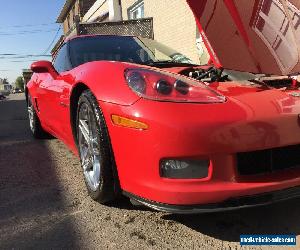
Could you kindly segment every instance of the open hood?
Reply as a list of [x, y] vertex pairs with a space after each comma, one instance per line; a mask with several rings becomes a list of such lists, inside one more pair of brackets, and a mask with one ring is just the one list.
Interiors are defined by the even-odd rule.
[[236, 70], [257, 73], [283, 75], [300, 74], [300, 0], [187, 0], [196, 18], [201, 35], [215, 65], [219, 67]]

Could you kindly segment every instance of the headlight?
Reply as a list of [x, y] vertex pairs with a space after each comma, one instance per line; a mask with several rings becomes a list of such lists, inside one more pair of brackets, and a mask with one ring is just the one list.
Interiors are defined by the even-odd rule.
[[142, 97], [146, 99], [161, 101], [184, 102], [207, 103], [222, 103], [226, 101], [225, 97], [207, 86], [201, 82], [178, 75], [166, 72], [158, 71], [147, 69], [127, 69], [125, 72], [125, 78], [127, 82], [129, 87], [137, 94]]

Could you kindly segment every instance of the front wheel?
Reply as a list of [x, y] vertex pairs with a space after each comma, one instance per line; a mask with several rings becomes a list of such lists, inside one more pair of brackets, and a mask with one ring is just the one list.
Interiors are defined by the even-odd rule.
[[118, 182], [115, 171], [114, 159], [109, 137], [105, 121], [97, 101], [93, 95], [88, 89], [82, 93], [79, 99], [77, 113], [77, 120], [76, 124], [77, 130], [78, 147], [85, 181], [89, 194], [94, 199], [101, 203], [106, 203], [115, 199], [118, 193]]

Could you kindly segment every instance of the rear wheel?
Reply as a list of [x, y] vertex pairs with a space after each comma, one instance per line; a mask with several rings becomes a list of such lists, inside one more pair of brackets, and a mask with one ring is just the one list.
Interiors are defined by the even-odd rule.
[[82, 93], [79, 99], [78, 105], [76, 126], [77, 130], [78, 147], [85, 181], [89, 194], [94, 199], [101, 203], [105, 203], [113, 200], [116, 198], [118, 191], [118, 183], [116, 175], [114, 172], [115, 168], [114, 164], [114, 160], [109, 137], [105, 121], [97, 101], [93, 95], [88, 89]]
[[36, 113], [35, 109], [33, 105], [32, 99], [30, 95], [28, 95], [27, 107], [30, 129], [33, 135], [36, 139], [43, 139], [47, 137], [48, 135], [49, 134], [45, 132], [42, 127], [39, 119]]

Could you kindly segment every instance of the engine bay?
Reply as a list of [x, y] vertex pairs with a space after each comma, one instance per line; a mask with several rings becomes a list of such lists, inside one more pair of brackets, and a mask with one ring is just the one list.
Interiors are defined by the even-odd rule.
[[215, 82], [234, 82], [236, 81], [240, 84], [244, 83], [246, 85], [252, 84], [255, 85], [260, 85], [266, 88], [274, 88], [284, 90], [300, 90], [300, 83], [294, 78], [287, 76], [280, 76], [260, 74], [254, 74], [246, 72], [224, 69], [218, 69], [214, 67], [190, 67], [182, 70], [178, 72], [178, 73], [191, 78], [198, 80], [207, 84], [208, 85]]

